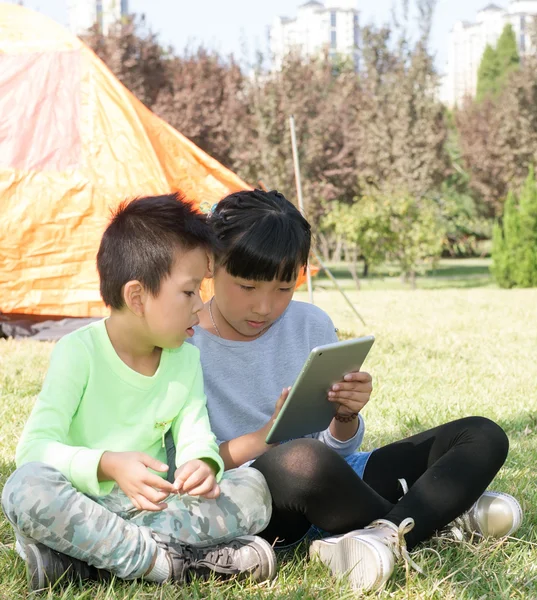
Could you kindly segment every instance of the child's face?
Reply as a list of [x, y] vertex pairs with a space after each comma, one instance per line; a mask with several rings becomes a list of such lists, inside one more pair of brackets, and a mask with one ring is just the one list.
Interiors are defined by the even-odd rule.
[[200, 294], [200, 286], [202, 281], [208, 274], [208, 257], [206, 251], [199, 247], [189, 251], [177, 251], [175, 260], [170, 276], [161, 282], [159, 293], [155, 296], [147, 295], [144, 304], [144, 316], [148, 335], [155, 346], [163, 348], [175, 348], [180, 346], [186, 338], [193, 335], [192, 327], [199, 323], [198, 313], [203, 306]]
[[292, 299], [296, 284], [296, 279], [290, 282], [285, 282], [277, 280], [269, 281], [262, 281], [248, 280], [232, 276], [221, 266], [215, 271], [214, 282], [215, 298], [217, 302], [219, 311], [226, 320], [237, 332], [246, 337], [254, 337], [258, 336], [280, 317], [287, 307]]

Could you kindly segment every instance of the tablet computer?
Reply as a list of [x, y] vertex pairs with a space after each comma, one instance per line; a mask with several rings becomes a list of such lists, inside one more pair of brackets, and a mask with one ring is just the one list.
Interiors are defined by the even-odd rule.
[[338, 405], [328, 400], [328, 392], [332, 385], [342, 380], [347, 373], [360, 370], [363, 363], [374, 341], [373, 335], [338, 342], [317, 347], [312, 350], [288, 396], [266, 439], [268, 444], [289, 440], [327, 429], [336, 412]]

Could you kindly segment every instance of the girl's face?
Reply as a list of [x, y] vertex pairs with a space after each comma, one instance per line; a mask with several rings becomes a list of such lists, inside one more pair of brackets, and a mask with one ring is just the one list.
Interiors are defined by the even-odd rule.
[[[230, 327], [232, 331], [221, 332], [224, 337], [228, 337], [228, 333], [239, 339], [251, 339], [259, 336], [270, 327], [273, 322], [279, 318], [286, 309], [292, 299], [296, 284], [296, 279], [289, 282], [285, 282], [277, 280], [267, 281], [248, 280], [230, 275], [225, 268], [221, 267], [216, 270], [214, 277], [214, 288], [215, 292], [213, 304], [216, 304], [217, 310]], [[233, 335], [234, 331], [237, 335]]]

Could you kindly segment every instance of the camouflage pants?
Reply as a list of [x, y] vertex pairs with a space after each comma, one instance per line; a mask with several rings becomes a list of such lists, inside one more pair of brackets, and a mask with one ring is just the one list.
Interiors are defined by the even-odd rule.
[[15, 471], [7, 481], [2, 493], [2, 507], [17, 536], [36, 540], [55, 550], [82, 560], [98, 568], [107, 570], [124, 579], [140, 578], [148, 569], [156, 550], [156, 542], [151, 533], [158, 533], [160, 538], [198, 546], [209, 546], [228, 541], [239, 536], [257, 533], [265, 528], [271, 516], [272, 504], [266, 481], [258, 470], [246, 468], [227, 471], [220, 483], [221, 494], [215, 501], [186, 495], [173, 497], [167, 501], [168, 507], [160, 512], [140, 511], [136, 509], [126, 495], [116, 486], [108, 496], [90, 497], [76, 490], [67, 478], [54, 468], [42, 463], [33, 462], [24, 465]]

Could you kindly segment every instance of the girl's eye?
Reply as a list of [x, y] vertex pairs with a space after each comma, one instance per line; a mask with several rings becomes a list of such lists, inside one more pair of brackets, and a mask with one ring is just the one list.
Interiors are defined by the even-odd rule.
[[252, 286], [240, 285], [240, 288], [244, 290], [250, 291], [256, 289]]
[[280, 291], [285, 292], [289, 292], [293, 290], [293, 287], [289, 287], [287, 288], [280, 288]]

